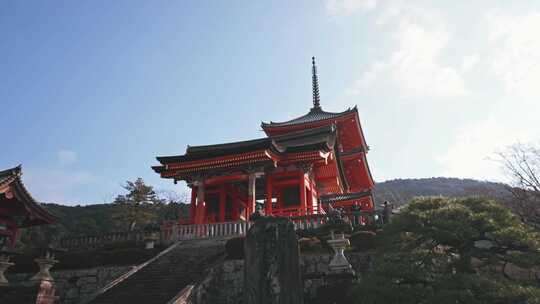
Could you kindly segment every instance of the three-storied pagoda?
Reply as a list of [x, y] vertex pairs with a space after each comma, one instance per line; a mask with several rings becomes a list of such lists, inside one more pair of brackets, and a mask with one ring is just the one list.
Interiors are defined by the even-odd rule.
[[253, 140], [205, 146], [188, 146], [185, 155], [156, 157], [162, 165], [151, 167], [164, 178], [169, 178], [175, 181], [184, 180], [192, 190], [189, 223], [199, 224], [243, 220], [248, 220], [258, 204], [265, 214], [279, 216], [297, 216], [323, 213], [329, 204], [347, 209], [356, 206], [362, 210], [373, 211], [374, 207], [372, 192], [374, 184], [368, 165], [366, 157], [368, 150], [356, 107], [337, 113], [323, 111], [320, 102], [318, 78], [315, 62], [313, 57], [312, 66], [313, 106], [306, 115], [284, 122], [261, 123], [266, 137]]

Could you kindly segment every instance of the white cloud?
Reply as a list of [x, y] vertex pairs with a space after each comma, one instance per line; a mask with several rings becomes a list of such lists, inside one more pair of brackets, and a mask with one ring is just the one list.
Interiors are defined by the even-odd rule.
[[34, 169], [30, 168], [26, 170], [24, 180], [29, 190], [35, 197], [38, 201], [49, 202], [58, 202], [67, 203], [80, 202], [80, 199], [72, 196], [70, 193], [80, 187], [86, 187], [99, 182], [100, 180], [95, 176], [88, 172], [58, 169]]
[[59, 165], [63, 167], [71, 165], [77, 162], [78, 158], [78, 156], [76, 152], [69, 150], [62, 149], [57, 152], [57, 160]]
[[465, 84], [458, 70], [442, 61], [442, 55], [450, 40], [450, 35], [441, 17], [427, 10], [410, 6], [392, 5], [381, 12], [378, 25], [390, 27], [395, 30], [393, 32], [394, 48], [389, 57], [371, 64], [360, 78], [352, 92], [368, 89], [374, 85], [383, 83], [388, 86], [395, 87], [399, 90], [400, 95], [405, 96], [435, 97], [440, 98], [460, 96], [466, 93]]
[[379, 0], [328, 0], [326, 8], [330, 16], [349, 16], [355, 13], [360, 10], [361, 11], [369, 11], [375, 9]]
[[[453, 39], [453, 30], [462, 30], [455, 22], [464, 22], [461, 16], [441, 16], [434, 10], [404, 2], [380, 2], [377, 6], [376, 16], [381, 35], [390, 35], [392, 46], [388, 55], [370, 64], [349, 92], [354, 94], [366, 90], [394, 91], [398, 96], [415, 97], [431, 101], [435, 99], [446, 101], [450, 98], [469, 102], [462, 110], [475, 110], [474, 121], [459, 126], [454, 138], [449, 139], [449, 149], [437, 159], [443, 168], [443, 174], [450, 176], [503, 180], [504, 176], [498, 164], [489, 159], [499, 150], [514, 143], [534, 141], [540, 139], [540, 129], [537, 116], [540, 112], [540, 36], [536, 33], [540, 26], [540, 12], [529, 12], [523, 15], [512, 14], [508, 10], [488, 12], [485, 17], [473, 20], [467, 28], [472, 33], [465, 45], [463, 39]], [[460, 51], [470, 55], [459, 56]], [[462, 117], [471, 117], [470, 112]], [[362, 11], [354, 8], [348, 11]]]
[[529, 142], [540, 138], [540, 129], [535, 127], [536, 115], [533, 113], [540, 113], [540, 106], [530, 112], [524, 109], [514, 110], [515, 117], [510, 118], [501, 110], [494, 113], [488, 119], [463, 127], [458, 133], [453, 143], [444, 155], [438, 159], [443, 166], [443, 175], [449, 176], [477, 178], [493, 180], [504, 180], [504, 175], [499, 165], [491, 159], [494, 157], [496, 152], [502, 150], [507, 146], [520, 142]]
[[74, 166], [79, 160], [78, 155], [75, 151], [65, 149], [61, 149], [56, 152], [56, 162], [47, 167], [33, 167], [25, 168], [24, 181], [28, 189], [35, 199], [42, 202], [70, 204], [81, 203], [88, 203], [82, 196], [90, 192], [107, 190], [119, 188], [117, 183], [112, 183], [106, 179], [98, 177], [93, 173], [86, 170], [81, 170]]
[[540, 12], [532, 12], [526, 15], [518, 16], [505, 14], [498, 11], [493, 11], [486, 14], [484, 19], [487, 24], [490, 31], [489, 38], [489, 49], [493, 51], [488, 60], [493, 73], [503, 81], [507, 93], [513, 97], [528, 98], [536, 98], [540, 97], [540, 87], [539, 83], [540, 75], [540, 35], [537, 34], [540, 27]]
[[520, 16], [502, 14], [498, 12], [489, 12], [483, 20], [482, 30], [487, 32], [485, 48], [482, 53], [482, 67], [487, 67], [486, 73], [494, 79], [493, 88], [501, 85], [504, 93], [495, 100], [489, 101], [497, 106], [492, 110], [488, 112], [488, 118], [474, 123], [461, 129], [446, 154], [439, 159], [444, 168], [444, 174], [452, 176], [462, 176], [478, 178], [504, 180], [504, 174], [497, 164], [486, 159], [507, 146], [519, 142], [530, 142], [540, 140], [540, 127], [538, 123], [538, 116], [540, 112], [540, 86], [538, 82], [540, 78], [540, 37], [535, 32], [540, 26], [540, 13], [534, 12]]
[[460, 71], [461, 73], [465, 73], [469, 71], [475, 67], [478, 64], [479, 60], [479, 55], [475, 53], [476, 54], [473, 54], [463, 57], [460, 67]]

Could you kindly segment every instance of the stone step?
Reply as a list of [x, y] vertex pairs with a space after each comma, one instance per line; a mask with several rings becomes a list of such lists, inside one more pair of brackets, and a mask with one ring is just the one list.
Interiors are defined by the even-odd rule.
[[209, 268], [222, 260], [225, 255], [225, 240], [215, 240], [210, 241], [186, 241], [174, 244], [154, 258], [112, 284], [104, 288], [88, 301], [83, 303], [102, 304], [113, 304], [130, 303], [161, 304], [166, 303], [173, 298], [185, 287], [204, 278]]

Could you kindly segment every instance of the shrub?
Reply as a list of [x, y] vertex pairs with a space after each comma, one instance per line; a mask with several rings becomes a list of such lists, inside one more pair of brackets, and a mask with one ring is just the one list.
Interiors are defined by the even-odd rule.
[[376, 248], [376, 239], [377, 235], [375, 232], [371, 231], [360, 231], [353, 233], [350, 238], [351, 244], [355, 250], [360, 251], [364, 251]]

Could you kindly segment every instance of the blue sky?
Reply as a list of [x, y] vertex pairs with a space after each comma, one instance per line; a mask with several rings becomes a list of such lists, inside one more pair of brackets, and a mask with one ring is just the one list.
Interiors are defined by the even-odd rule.
[[316, 55], [320, 76], [322, 105], [325, 110], [338, 112], [357, 104], [370, 149], [368, 157], [373, 174], [378, 181], [395, 178], [449, 176], [505, 181], [497, 164], [487, 159], [497, 150], [516, 142], [537, 141], [540, 137], [538, 122], [540, 89], [540, 5], [533, 1], [455, 1], [449, 2], [431, 1], [328, 0], [322, 1], [4, 1], [0, 4], [0, 103], [2, 107], [2, 144], [0, 164], [4, 168], [23, 163], [25, 184], [39, 201], [78, 204], [109, 202], [121, 191], [120, 183], [140, 177], [162, 191], [185, 191], [185, 186], [162, 180], [149, 167], [156, 164], [155, 155], [183, 154], [187, 145], [208, 144], [262, 137], [260, 121], [285, 120], [304, 114], [311, 105], [310, 57]]

